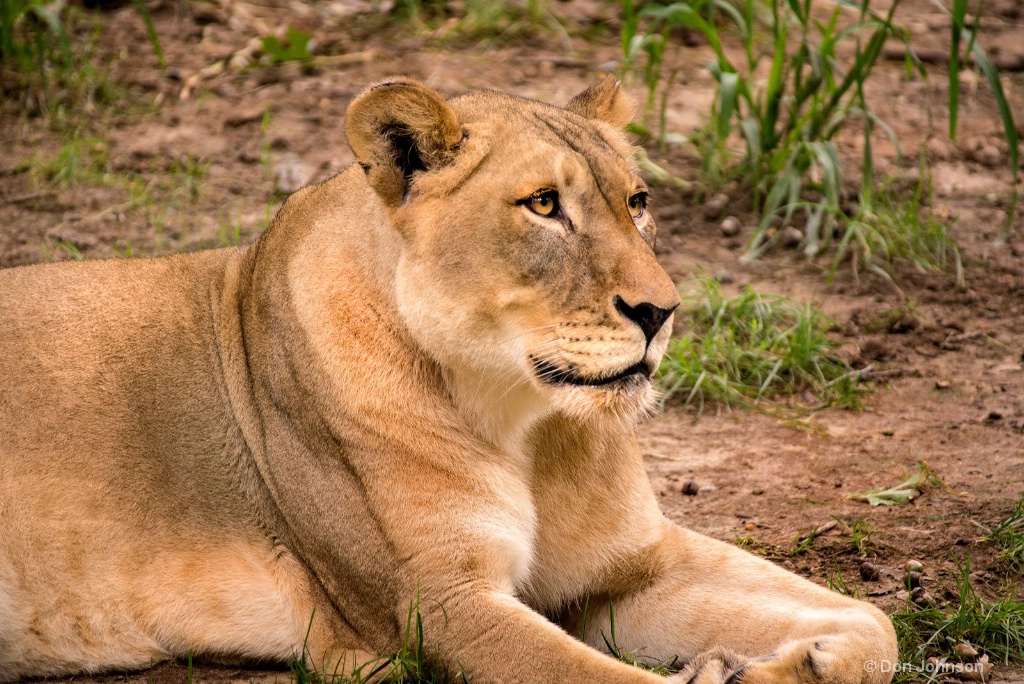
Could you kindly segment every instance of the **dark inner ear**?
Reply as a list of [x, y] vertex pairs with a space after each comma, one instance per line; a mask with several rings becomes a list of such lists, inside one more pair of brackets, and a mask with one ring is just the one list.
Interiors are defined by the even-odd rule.
[[404, 195], [408, 194], [413, 174], [418, 171], [427, 171], [427, 166], [423, 161], [413, 135], [409, 128], [396, 124], [389, 124], [382, 129], [381, 134], [391, 148], [392, 155], [405, 181], [405, 190]]

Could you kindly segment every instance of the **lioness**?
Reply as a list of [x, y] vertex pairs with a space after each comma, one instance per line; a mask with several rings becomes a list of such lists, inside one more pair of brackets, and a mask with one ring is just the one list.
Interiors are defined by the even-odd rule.
[[136, 668], [191, 653], [215, 659], [284, 660], [297, 655], [319, 672], [371, 676], [383, 656], [400, 649], [411, 608], [421, 615], [424, 646], [446, 668], [475, 682], [655, 683], [664, 679], [601, 653], [613, 639], [620, 649], [687, 664], [672, 680], [703, 682], [885, 682], [896, 653], [894, 630], [881, 611], [818, 587], [763, 560], [670, 523], [659, 512], [636, 445], [636, 420], [653, 403], [650, 377], [666, 347], [678, 294], [654, 256], [655, 224], [623, 130], [631, 107], [616, 81], [604, 78], [561, 108], [488, 90], [446, 99], [418, 82], [397, 78], [368, 88], [349, 106], [345, 130], [358, 162], [336, 177], [290, 196], [269, 229], [251, 246], [154, 259], [57, 264], [0, 270], [0, 679]]

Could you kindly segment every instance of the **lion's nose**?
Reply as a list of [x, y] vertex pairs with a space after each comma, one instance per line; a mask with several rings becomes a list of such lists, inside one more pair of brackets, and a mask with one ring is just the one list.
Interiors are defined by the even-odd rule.
[[643, 332], [648, 345], [674, 311], [677, 305], [670, 308], [662, 308], [650, 303], [644, 302], [634, 305], [630, 305], [621, 297], [616, 295], [613, 300], [616, 310], [627, 319], [637, 324]]

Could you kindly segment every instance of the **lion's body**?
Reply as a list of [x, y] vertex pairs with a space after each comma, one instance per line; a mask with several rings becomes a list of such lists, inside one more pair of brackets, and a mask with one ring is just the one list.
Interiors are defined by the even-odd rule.
[[[422, 86], [397, 81], [371, 90], [349, 109], [349, 138], [362, 164], [291, 197], [267, 232], [251, 247], [158, 259], [25, 267], [0, 272], [0, 679], [135, 667], [192, 653], [216, 659], [281, 660], [298, 655], [315, 667], [346, 671], [400, 648], [410, 606], [421, 612], [426, 641], [446, 665], [476, 681], [657, 683], [657, 677], [616, 662], [565, 634], [567, 629], [599, 647], [609, 635], [608, 603], [614, 600], [618, 643], [658, 658], [678, 656], [709, 682], [744, 666], [751, 681], [877, 681], [883, 677], [849, 669], [871, 658], [894, 658], [891, 626], [878, 611], [812, 585], [729, 546], [683, 531], [661, 517], [635, 445], [635, 418], [651, 399], [647, 373], [663, 351], [677, 295], [652, 257], [653, 226], [635, 200], [638, 182], [613, 127], [622, 114], [607, 81], [573, 101], [570, 111], [489, 93], [451, 100], [452, 110]], [[770, 665], [743, 664], [731, 653], [778, 654]], [[555, 187], [564, 209], [547, 214], [549, 198]]]

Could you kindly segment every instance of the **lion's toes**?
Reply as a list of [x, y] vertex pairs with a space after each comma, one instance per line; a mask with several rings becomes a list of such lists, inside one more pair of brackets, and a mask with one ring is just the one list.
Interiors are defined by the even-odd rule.
[[796, 642], [786, 646], [776, 653], [749, 661], [743, 664], [742, 684], [854, 684], [864, 681], [865, 669], [859, 659], [844, 653], [842, 641], [834, 638], [821, 638]]
[[689, 684], [737, 684], [742, 676], [744, 659], [727, 649], [717, 648], [702, 653], [690, 661], [683, 670], [672, 677], [667, 681]]

